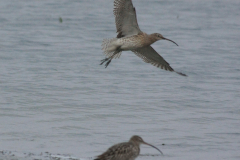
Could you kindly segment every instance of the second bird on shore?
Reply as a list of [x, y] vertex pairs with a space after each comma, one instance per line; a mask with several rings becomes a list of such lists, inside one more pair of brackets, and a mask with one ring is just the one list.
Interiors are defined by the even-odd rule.
[[125, 142], [114, 145], [107, 150], [107, 151], [100, 155], [95, 159], [93, 160], [133, 160], [139, 155], [140, 151], [140, 145], [143, 144], [148, 145], [156, 149], [162, 154], [164, 154], [159, 149], [154, 146], [143, 141], [143, 140], [140, 136], [134, 135], [136, 136], [132, 136], [128, 142]]
[[132, 0], [114, 0], [114, 11], [116, 27], [118, 34], [116, 38], [110, 39], [104, 39], [102, 45], [106, 58], [101, 61], [101, 65], [106, 62], [105, 67], [109, 65], [112, 59], [120, 57], [122, 51], [127, 51], [129, 50], [135, 53], [138, 57], [142, 58], [144, 62], [149, 63], [155, 66], [165, 70], [175, 72], [183, 76], [187, 76], [185, 74], [175, 71], [169, 64], [169, 63], [164, 60], [150, 45], [159, 40], [167, 40], [177, 44], [173, 41], [164, 37], [160, 33], [147, 34], [141, 31], [139, 27], [137, 22], [136, 11], [132, 3]]

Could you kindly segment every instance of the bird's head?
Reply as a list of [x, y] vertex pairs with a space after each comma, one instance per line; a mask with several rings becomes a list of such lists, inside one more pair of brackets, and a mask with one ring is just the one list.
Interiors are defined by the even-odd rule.
[[139, 136], [135, 135], [131, 137], [130, 140], [131, 142], [139, 144], [139, 145], [144, 143], [143, 139]]
[[154, 33], [150, 35], [154, 37], [156, 41], [161, 40], [167, 40], [172, 42], [178, 46], [179, 45], [175, 42], [162, 36], [162, 35], [158, 33]]
[[134, 143], [138, 145], [139, 145], [143, 144], [148, 145], [156, 149], [162, 154], [164, 154], [160, 151], [162, 150], [160, 150], [156, 147], [148, 143], [144, 142], [144, 140], [139, 136], [135, 135], [131, 137], [129, 141], [130, 142]]

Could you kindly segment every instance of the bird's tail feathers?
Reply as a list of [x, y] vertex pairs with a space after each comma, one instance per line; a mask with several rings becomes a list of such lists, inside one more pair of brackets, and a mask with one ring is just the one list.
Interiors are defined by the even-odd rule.
[[[102, 43], [102, 50], [103, 50], [105, 55], [107, 56], [105, 57], [119, 58], [121, 54], [121, 53], [122, 52], [118, 51], [118, 47], [115, 42], [116, 42], [117, 38], [113, 38], [111, 39], [104, 39]], [[120, 52], [120, 54], [116, 54], [119, 52]]]

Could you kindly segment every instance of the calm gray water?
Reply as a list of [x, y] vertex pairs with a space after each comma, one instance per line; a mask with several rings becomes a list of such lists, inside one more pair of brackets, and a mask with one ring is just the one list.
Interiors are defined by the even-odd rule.
[[[178, 43], [179, 47], [168, 41], [158, 41], [153, 46], [171, 65], [177, 71], [186, 73], [189, 77], [182, 77], [175, 73], [165, 71], [145, 63], [131, 52], [124, 52], [120, 58], [112, 61], [108, 68], [99, 65], [100, 61], [104, 56], [101, 50], [101, 43], [103, 38], [111, 38], [116, 36], [113, 12], [113, 0], [50, 0], [46, 1], [12, 0], [0, 0], [0, 136], [0, 159], [8, 159], [13, 152], [16, 159], [26, 159], [26, 154], [30, 155], [29, 159], [34, 159], [36, 154], [41, 159], [47, 158], [46, 152], [67, 158], [72, 156], [78, 159], [90, 159], [100, 154], [113, 144], [126, 141], [134, 134], [140, 135], [145, 141], [155, 145], [163, 151], [163, 157], [154, 149], [146, 146], [141, 146], [141, 155], [138, 160], [156, 160], [163, 159], [167, 160], [206, 159], [211, 160], [228, 159], [240, 159], [240, 35], [240, 1], [198, 0], [165, 1], [151, 0], [133, 0], [137, 12], [140, 28], [147, 33], [159, 32], [164, 36]], [[59, 16], [64, 21], [59, 23]]]

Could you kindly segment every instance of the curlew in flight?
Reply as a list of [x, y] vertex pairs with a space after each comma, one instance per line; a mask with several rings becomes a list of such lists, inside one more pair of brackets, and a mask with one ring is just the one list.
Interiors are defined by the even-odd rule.
[[144, 62], [149, 63], [155, 66], [165, 70], [175, 72], [183, 76], [187, 76], [185, 74], [175, 71], [169, 64], [169, 63], [164, 60], [150, 45], [159, 40], [167, 40], [177, 44], [173, 41], [164, 37], [160, 33], [147, 34], [141, 31], [139, 27], [137, 22], [136, 11], [132, 3], [132, 0], [115, 0], [114, 3], [114, 10], [113, 10], [115, 17], [116, 28], [118, 34], [116, 38], [110, 39], [104, 39], [103, 41], [102, 48], [106, 56], [106, 58], [102, 60], [100, 65], [106, 62], [105, 67], [109, 65], [112, 59], [120, 57], [122, 51], [126, 51], [130, 50], [135, 53], [138, 57], [142, 58]]

